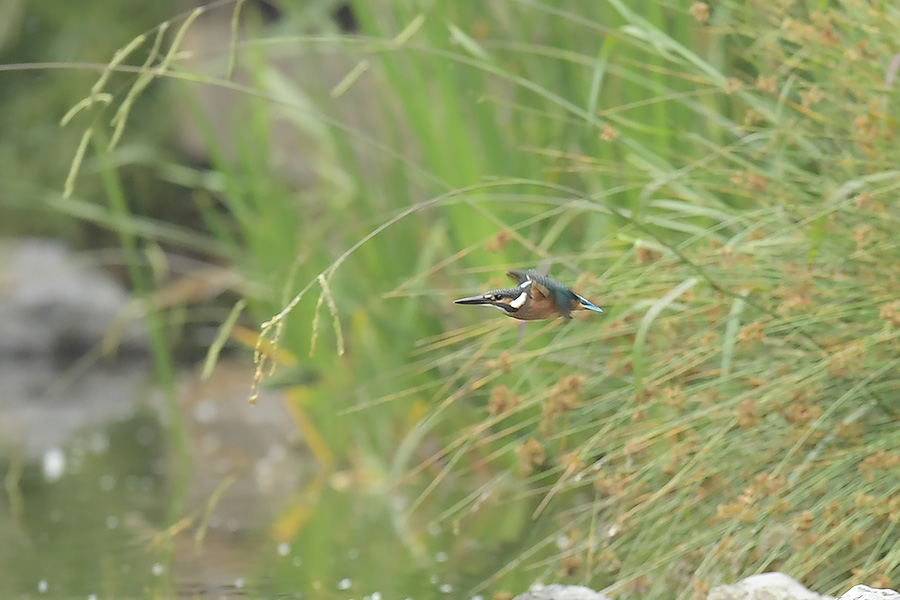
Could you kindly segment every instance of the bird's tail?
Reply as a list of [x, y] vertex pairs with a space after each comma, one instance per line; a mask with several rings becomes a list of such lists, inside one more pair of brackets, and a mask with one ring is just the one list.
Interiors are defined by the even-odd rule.
[[579, 295], [576, 295], [578, 300], [580, 304], [583, 308], [597, 312], [604, 312], [603, 309], [595, 305], [591, 302], [585, 298]]

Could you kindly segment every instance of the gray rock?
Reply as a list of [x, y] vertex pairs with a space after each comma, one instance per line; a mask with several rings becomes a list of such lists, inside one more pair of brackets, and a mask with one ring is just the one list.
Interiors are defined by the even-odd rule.
[[607, 596], [584, 586], [574, 586], [555, 584], [546, 585], [536, 584], [529, 591], [517, 596], [514, 600], [610, 600]]
[[839, 600], [900, 600], [900, 592], [890, 589], [879, 589], [873, 588], [863, 585], [856, 585], [839, 597]]
[[40, 458], [48, 452], [65, 445], [75, 432], [94, 425], [128, 419], [135, 413], [141, 393], [150, 377], [150, 367], [133, 360], [113, 368], [91, 369], [74, 377], [61, 370], [52, 362], [38, 359], [14, 360], [0, 359], [0, 461], [5, 453], [22, 454], [29, 460]]
[[0, 242], [0, 407], [0, 455], [9, 452], [23, 454], [29, 460], [50, 456], [66, 443], [74, 432], [87, 426], [126, 418], [134, 413], [138, 391], [148, 379], [149, 368], [143, 324], [133, 321], [123, 332], [124, 345], [117, 354], [140, 360], [94, 361], [95, 351], [130, 300], [127, 291], [103, 270], [80, 263], [76, 254], [58, 242], [41, 239]]
[[[0, 249], [0, 358], [22, 358], [34, 356], [76, 358], [99, 344], [129, 302], [129, 293], [105, 271], [79, 262], [76, 255], [59, 242], [40, 238], [5, 243]], [[143, 324], [131, 321], [123, 332], [122, 341], [124, 351], [147, 350]]]

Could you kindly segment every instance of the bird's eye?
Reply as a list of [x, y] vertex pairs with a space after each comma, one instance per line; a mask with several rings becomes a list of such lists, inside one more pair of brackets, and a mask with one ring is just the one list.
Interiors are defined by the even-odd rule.
[[494, 294], [492, 299], [498, 301], [502, 299], [502, 295], [500, 294]]

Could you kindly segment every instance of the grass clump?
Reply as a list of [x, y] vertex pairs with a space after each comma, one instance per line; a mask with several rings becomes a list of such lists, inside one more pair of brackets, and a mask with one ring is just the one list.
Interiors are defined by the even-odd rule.
[[[886, 33], [900, 15], [856, 2], [810, 9], [791, 3], [653, 3], [639, 15], [621, 1], [573, 2], [435, 3], [353, 3], [364, 35], [350, 38], [324, 33], [272, 39], [251, 38], [236, 46], [238, 65], [250, 66], [250, 84], [202, 78], [241, 93], [246, 103], [235, 153], [228, 155], [210, 127], [206, 135], [218, 184], [213, 190], [231, 218], [207, 209], [210, 226], [245, 279], [249, 309], [265, 326], [258, 356], [275, 355], [271, 341], [320, 377], [291, 391], [299, 422], [312, 423], [321, 463], [409, 501], [393, 515], [405, 525], [448, 524], [463, 539], [516, 550], [503, 564], [487, 563], [467, 580], [470, 591], [520, 589], [527, 580], [586, 582], [617, 597], [700, 597], [715, 583], [780, 568], [821, 593], [839, 593], [857, 581], [896, 586], [898, 576], [897, 481], [900, 291], [895, 268], [900, 252], [890, 233], [900, 216], [893, 94], [896, 65]], [[583, 321], [532, 324], [521, 339], [508, 321], [478, 317], [448, 304], [456, 292], [497, 285], [505, 269], [541, 264], [608, 311]], [[298, 189], [273, 176], [272, 135], [276, 126], [302, 133], [315, 149], [314, 182]], [[337, 56], [345, 75], [332, 86], [301, 85], [271, 64], [270, 51]], [[361, 92], [371, 122], [351, 124], [352, 92]], [[166, 66], [166, 75], [200, 82], [178, 71], [178, 62]], [[324, 310], [332, 317], [334, 336], [324, 336]], [[505, 509], [502, 523], [484, 516]]]

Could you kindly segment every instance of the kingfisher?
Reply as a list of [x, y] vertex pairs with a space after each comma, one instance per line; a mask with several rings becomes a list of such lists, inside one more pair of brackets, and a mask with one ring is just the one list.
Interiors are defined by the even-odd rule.
[[561, 283], [546, 275], [539, 273], [535, 270], [509, 270], [506, 275], [517, 282], [517, 287], [493, 290], [480, 295], [457, 299], [455, 304], [492, 306], [501, 310], [508, 316], [522, 321], [547, 319], [561, 317], [571, 319], [571, 311], [583, 309], [603, 313], [602, 309]]

